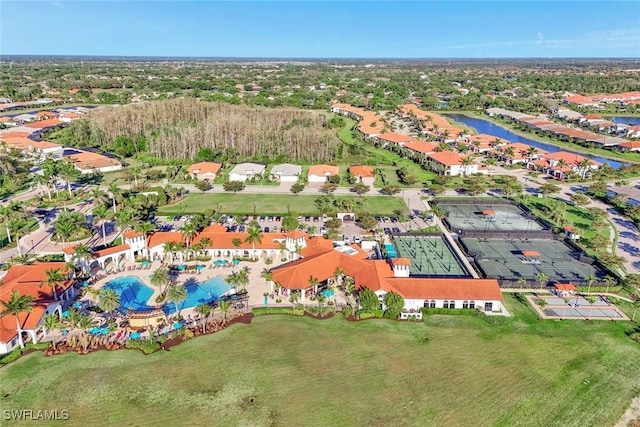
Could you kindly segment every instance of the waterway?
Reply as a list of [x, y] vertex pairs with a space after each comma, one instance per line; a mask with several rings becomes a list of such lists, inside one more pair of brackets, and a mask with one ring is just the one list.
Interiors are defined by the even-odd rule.
[[487, 120], [477, 118], [459, 114], [443, 114], [453, 120], [464, 124], [475, 129], [479, 133], [491, 135], [513, 142], [518, 142], [533, 146], [540, 149], [550, 152], [554, 152], [565, 151], [580, 155], [601, 163], [607, 163], [613, 168], [617, 169], [628, 165], [617, 161], [595, 155], [584, 153], [580, 153], [567, 148], [560, 147], [527, 138], [514, 133]]
[[640, 125], [640, 117], [635, 117], [637, 116], [631, 117], [619, 117], [615, 116], [617, 117], [610, 117], [611, 121], [615, 122], [613, 123], [618, 123], [634, 125]]

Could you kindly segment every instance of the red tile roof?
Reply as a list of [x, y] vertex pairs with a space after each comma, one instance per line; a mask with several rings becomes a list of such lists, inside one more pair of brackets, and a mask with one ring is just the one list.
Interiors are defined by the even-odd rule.
[[410, 259], [406, 258], [391, 258], [390, 261], [392, 265], [396, 265], [409, 266], [411, 265], [411, 263]]
[[46, 120], [37, 121], [35, 122], [26, 124], [23, 126], [30, 128], [40, 129], [50, 127], [60, 126], [61, 125], [66, 123], [62, 121], [57, 119], [48, 119]]
[[352, 166], [349, 168], [349, 172], [353, 175], [359, 177], [367, 177], [371, 178], [375, 177], [375, 175], [374, 168], [370, 166]]
[[554, 285], [556, 289], [561, 290], [571, 291], [575, 291], [577, 289], [576, 286], [570, 283], [564, 284], [562, 284], [558, 283]]
[[[0, 286], [0, 300], [8, 302], [13, 291], [17, 290], [20, 296], [30, 296], [34, 298], [35, 305], [31, 313], [21, 313], [19, 318], [22, 329], [35, 329], [47, 307], [53, 300], [53, 289], [41, 283], [46, 280], [46, 271], [50, 269], [59, 269], [66, 274], [66, 262], [43, 262], [30, 265], [20, 265], [12, 266], [2, 280], [2, 286]], [[16, 335], [16, 319], [14, 315], [8, 315], [0, 318], [0, 341], [9, 343]], [[55, 288], [58, 295], [66, 290], [74, 282], [69, 279]]]
[[201, 174], [199, 175], [208, 174], [217, 174], [222, 166], [222, 163], [208, 162], [199, 162], [201, 163], [196, 163], [189, 166], [188, 171], [189, 174]]
[[377, 136], [376, 138], [386, 141], [394, 143], [400, 143], [413, 141], [416, 139], [408, 135], [405, 135], [394, 132], [387, 132], [389, 133], [384, 133]]
[[539, 257], [540, 255], [541, 254], [537, 251], [531, 250], [524, 250], [520, 252], [522, 253], [521, 254], [526, 257]]
[[321, 165], [316, 165], [310, 166], [308, 172], [308, 176], [325, 176], [329, 175], [331, 176], [335, 175], [339, 175], [339, 167], [337, 166], [327, 165], [323, 164]]
[[95, 258], [110, 255], [130, 249], [130, 246], [127, 244], [121, 244], [123, 245], [118, 245], [113, 247], [107, 248], [97, 251], [93, 252], [92, 255]]
[[124, 231], [123, 236], [126, 238], [133, 238], [142, 236], [142, 233], [134, 230], [129, 230], [125, 232]]
[[435, 152], [438, 146], [437, 144], [421, 141], [414, 141], [408, 143], [404, 145], [404, 147], [423, 154], [427, 154]]
[[461, 165], [464, 158], [459, 154], [455, 152], [449, 151], [439, 151], [441, 152], [436, 152], [429, 154], [426, 156], [446, 166]]

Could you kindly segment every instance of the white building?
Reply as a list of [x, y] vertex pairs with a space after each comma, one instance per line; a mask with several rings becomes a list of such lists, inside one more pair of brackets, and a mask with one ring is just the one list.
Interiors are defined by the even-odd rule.
[[288, 164], [280, 164], [272, 167], [270, 173], [271, 177], [279, 182], [297, 182], [301, 174], [302, 167], [298, 165]]
[[266, 166], [262, 164], [252, 163], [242, 163], [237, 165], [233, 168], [229, 174], [229, 181], [240, 181], [242, 182], [253, 179], [257, 175], [261, 175], [265, 172]]

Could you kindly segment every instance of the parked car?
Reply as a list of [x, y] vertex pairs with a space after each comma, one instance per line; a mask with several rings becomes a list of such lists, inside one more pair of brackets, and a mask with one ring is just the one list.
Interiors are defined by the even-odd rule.
[[268, 218], [268, 222], [273, 222], [274, 218], [273, 216], [269, 216]]
[[275, 219], [276, 222], [280, 222], [281, 220], [281, 216], [276, 216]]
[[384, 227], [383, 230], [385, 234], [391, 234], [391, 229], [387, 227]]
[[324, 226], [323, 225], [320, 229], [320, 234], [326, 234], [327, 232], [327, 228]]
[[361, 239], [360, 236], [354, 236], [353, 238], [353, 242], [358, 244], [361, 243]]
[[260, 216], [259, 220], [261, 221], [265, 221], [265, 216]]
[[392, 230], [395, 233], [399, 233], [402, 231], [397, 227], [393, 227]]
[[315, 216], [314, 218], [313, 216], [313, 222], [317, 222], [319, 221], [319, 217]]
[[350, 237], [347, 235], [343, 235], [343, 241], [347, 243], [350, 241]]
[[266, 233], [270, 232], [270, 228], [268, 227], [264, 227], [264, 232]]
[[375, 220], [379, 222], [382, 222], [382, 217], [378, 216], [375, 216]]
[[238, 231], [241, 232], [245, 232], [245, 227], [244, 225], [240, 225], [238, 228]]
[[297, 217], [298, 221], [302, 221], [303, 219], [304, 218], [300, 215]]
[[310, 216], [306, 216], [305, 219], [305, 221], [309, 222], [310, 220], [311, 222], [311, 217]]
[[390, 220], [391, 218], [391, 222], [395, 223], [398, 222], [398, 218], [396, 217], [391, 217]]
[[390, 222], [390, 218], [388, 217], [384, 217], [383, 220], [383, 222], [387, 223]]

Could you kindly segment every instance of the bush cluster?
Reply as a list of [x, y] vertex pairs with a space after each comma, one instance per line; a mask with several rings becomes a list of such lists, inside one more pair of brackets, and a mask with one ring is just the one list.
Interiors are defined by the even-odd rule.
[[252, 309], [252, 313], [254, 316], [274, 314], [284, 314], [296, 316], [304, 316], [304, 310], [287, 307], [257, 307]]

